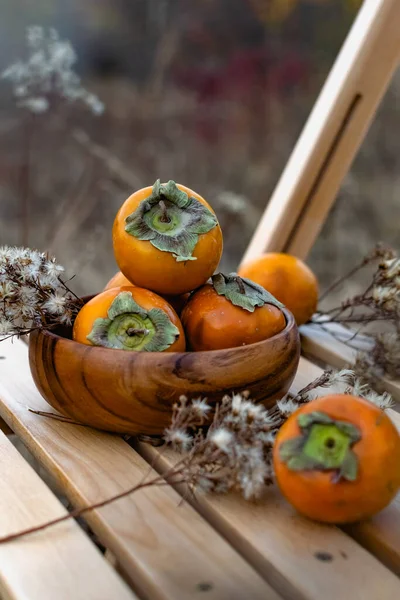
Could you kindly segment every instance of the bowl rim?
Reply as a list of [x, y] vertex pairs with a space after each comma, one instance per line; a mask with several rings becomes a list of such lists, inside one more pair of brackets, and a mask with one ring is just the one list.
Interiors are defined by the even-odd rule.
[[[280, 308], [285, 316], [286, 324], [284, 329], [276, 334], [263, 340], [250, 344], [228, 348], [209, 350], [194, 351], [174, 352], [140, 352], [141, 356], [156, 357], [159, 361], [162, 356], [167, 360], [178, 360], [186, 356], [207, 356], [211, 358], [220, 356], [223, 354], [235, 352], [239, 353], [246, 349], [255, 348], [261, 348], [276, 341], [278, 339], [285, 336], [294, 330], [297, 330], [297, 336], [299, 339], [299, 331], [293, 315], [286, 307]], [[31, 333], [29, 337], [33, 336], [34, 338], [41, 335], [55, 341], [61, 340], [80, 348], [82, 351], [90, 348], [94, 352], [109, 352], [111, 351], [121, 353], [121, 357], [130, 355], [130, 352], [120, 349], [86, 345], [69, 338], [63, 336], [46, 329], [37, 329]]]

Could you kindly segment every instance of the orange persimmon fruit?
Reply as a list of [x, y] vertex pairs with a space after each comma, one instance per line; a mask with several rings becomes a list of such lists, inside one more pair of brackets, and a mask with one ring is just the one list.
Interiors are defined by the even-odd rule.
[[133, 283], [129, 281], [121, 271], [118, 271], [108, 282], [104, 288], [103, 291], [104, 291], [117, 287], [127, 286], [130, 287], [136, 287]]
[[178, 295], [189, 292], [205, 283], [214, 272], [220, 260], [222, 252], [222, 233], [215, 214], [205, 199], [185, 186], [170, 181], [166, 184], [161, 184], [159, 180], [151, 187], [146, 187], [132, 194], [121, 207], [115, 219], [113, 227], [113, 244], [115, 259], [122, 273], [135, 285], [152, 290], [159, 294]]
[[118, 288], [113, 288], [102, 292], [86, 303], [79, 312], [73, 326], [73, 340], [84, 344], [124, 350], [156, 352], [161, 351], [185, 351], [185, 335], [181, 322], [173, 308], [169, 305], [165, 299], [148, 290], [131, 286], [123, 286]]
[[185, 329], [188, 344], [192, 350], [196, 351], [228, 348], [251, 344], [273, 336], [283, 330], [286, 325], [286, 319], [280, 308], [282, 305], [261, 287], [246, 279], [239, 278], [235, 273], [226, 276], [220, 273], [212, 276], [212, 283], [203, 286], [192, 294], [182, 312], [181, 318]]
[[[188, 299], [190, 294], [186, 293], [187, 294], [176, 295], [178, 296], [161, 295], [174, 309], [179, 316]], [[119, 271], [111, 278], [105, 287], [103, 291], [117, 287], [128, 286], [137, 287], [132, 283]]]
[[182, 311], [184, 308], [190, 296], [190, 293], [186, 293], [180, 295], [172, 296], [164, 294], [162, 296], [174, 309], [178, 316], [181, 315]]
[[316, 311], [318, 300], [318, 282], [316, 276], [305, 263], [296, 257], [285, 253], [267, 253], [245, 264], [238, 271], [239, 275], [250, 279], [262, 286], [280, 301], [292, 312], [298, 325], [306, 323]]
[[365, 399], [344, 394], [334, 394], [319, 398], [303, 406], [291, 415], [278, 432], [274, 445], [273, 458], [276, 480], [282, 493], [298, 512], [316, 521], [339, 524], [355, 522], [369, 518], [387, 506], [395, 496], [400, 486], [400, 436], [389, 417], [378, 407]]

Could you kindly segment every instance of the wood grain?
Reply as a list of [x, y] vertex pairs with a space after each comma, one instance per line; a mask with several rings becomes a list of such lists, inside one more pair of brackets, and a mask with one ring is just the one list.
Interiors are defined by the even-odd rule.
[[[245, 598], [278, 600], [279, 596], [220, 535], [169, 487], [145, 490], [89, 514], [87, 520], [102, 542], [115, 557], [123, 572], [141, 597], [151, 600], [190, 600], [203, 595], [211, 600], [241, 600]], [[46, 410], [46, 404], [35, 388], [29, 369], [27, 347], [20, 341], [5, 341], [3, 348], [7, 357], [0, 365], [0, 413], [43, 465], [55, 476], [61, 489], [74, 506], [82, 506], [111, 496], [152, 475], [149, 465], [119, 437], [83, 427], [63, 423], [35, 415], [27, 410], [27, 406], [40, 410]], [[60, 534], [60, 530], [53, 529], [52, 535]]]
[[[2, 599], [58, 600], [128, 600], [136, 597], [105, 560], [91, 541], [74, 521], [66, 522], [56, 530], [40, 532], [32, 536], [0, 546], [0, 593]], [[0, 498], [0, 536], [6, 535], [27, 527], [38, 525], [49, 519], [56, 518], [66, 513], [65, 509], [39, 477], [2, 433], [0, 433], [0, 472], [2, 487]]]
[[50, 332], [37, 332], [31, 333], [29, 347], [30, 365], [34, 380], [41, 394], [54, 408], [72, 419], [99, 429], [124, 433], [161, 434], [170, 421], [173, 405], [183, 393], [189, 397], [207, 396], [211, 403], [220, 399], [225, 394], [235, 391], [250, 390], [253, 397], [268, 406], [288, 390], [296, 372], [300, 351], [300, 345], [297, 327], [290, 312], [284, 310], [287, 322], [286, 328], [280, 333], [264, 341], [242, 347], [205, 352], [161, 353], [130, 352], [83, 345]]
[[289, 160], [243, 258], [242, 265], [266, 251], [283, 251], [305, 258], [315, 241], [334, 201], [342, 181], [349, 168], [396, 68], [400, 57], [400, 2], [396, 0], [365, 0], [339, 54]]
[[[345, 527], [345, 531], [358, 541], [381, 561], [397, 574], [400, 576], [400, 493], [395, 500], [384, 510], [369, 521]], [[295, 393], [314, 379], [321, 375], [322, 369], [301, 356], [298, 372], [291, 390]], [[399, 413], [389, 409], [387, 413], [393, 421], [400, 431], [400, 417]], [[329, 392], [328, 388], [325, 392]]]

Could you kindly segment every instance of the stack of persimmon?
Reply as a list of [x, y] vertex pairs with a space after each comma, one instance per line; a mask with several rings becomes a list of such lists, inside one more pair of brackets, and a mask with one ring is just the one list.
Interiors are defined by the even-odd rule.
[[[251, 344], [275, 335], [285, 328], [284, 304], [292, 310], [299, 323], [306, 321], [315, 309], [317, 294], [316, 278], [301, 261], [285, 255], [276, 255], [272, 262], [264, 257], [260, 263], [246, 266], [238, 273], [224, 274], [215, 272], [221, 258], [223, 247], [222, 233], [216, 214], [204, 198], [185, 186], [171, 181], [163, 185], [159, 180], [153, 186], [144, 188], [132, 194], [122, 205], [115, 218], [112, 235], [114, 255], [120, 271], [108, 282], [103, 291], [86, 303], [79, 313], [74, 324], [73, 337], [77, 342], [122, 350], [164, 352], [189, 350], [194, 351], [213, 350]], [[290, 280], [294, 291], [294, 298], [288, 291]]]
[[[184, 186], [170, 181], [165, 185], [157, 181], [154, 186], [142, 189], [130, 196], [118, 211], [113, 228], [113, 249], [120, 271], [108, 282], [103, 291], [86, 303], [78, 314], [73, 327], [73, 338], [78, 342], [116, 350], [156, 352], [208, 351], [252, 344], [276, 335], [286, 327], [285, 307], [291, 311], [299, 325], [308, 321], [316, 308], [319, 290], [315, 276], [301, 260], [286, 254], [269, 253], [241, 267], [238, 273], [215, 273], [223, 251], [222, 232], [213, 209], [201, 196]], [[390, 502], [400, 488], [400, 437], [389, 418], [374, 405], [362, 399], [343, 395], [332, 395], [304, 405], [291, 416], [278, 432], [273, 449], [274, 468], [277, 482], [283, 494], [300, 513], [315, 520], [332, 523], [347, 523], [372, 516]]]

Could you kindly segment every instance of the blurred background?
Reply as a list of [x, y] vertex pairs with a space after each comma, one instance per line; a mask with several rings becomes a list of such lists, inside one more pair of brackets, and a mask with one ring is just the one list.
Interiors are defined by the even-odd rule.
[[[79, 293], [97, 293], [117, 270], [112, 252], [111, 227], [117, 210], [128, 195], [160, 178], [184, 183], [205, 197], [216, 211], [226, 237], [222, 270], [234, 270], [266, 205], [324, 81], [363, 0], [84, 0], [2, 0], [0, 11], [0, 72], [12, 67], [0, 81], [0, 244], [24, 244], [53, 252], [70, 273], [76, 273], [73, 289]], [[355, 263], [379, 240], [399, 247], [400, 204], [396, 194], [400, 181], [399, 124], [400, 74], [393, 81], [308, 261], [320, 279], [322, 289]], [[41, 90], [49, 61], [56, 64], [64, 87]], [[51, 41], [47, 56], [42, 33], [30, 31], [30, 49], [26, 44], [26, 26], [42, 26]], [[60, 33], [58, 42], [46, 31], [50, 26]], [[348, 292], [356, 292], [360, 283], [355, 279]], [[76, 54], [76, 63], [71, 48], [62, 41], [69, 40]], [[31, 60], [29, 69], [17, 62]], [[82, 79], [79, 85], [73, 75], [73, 70]]]

